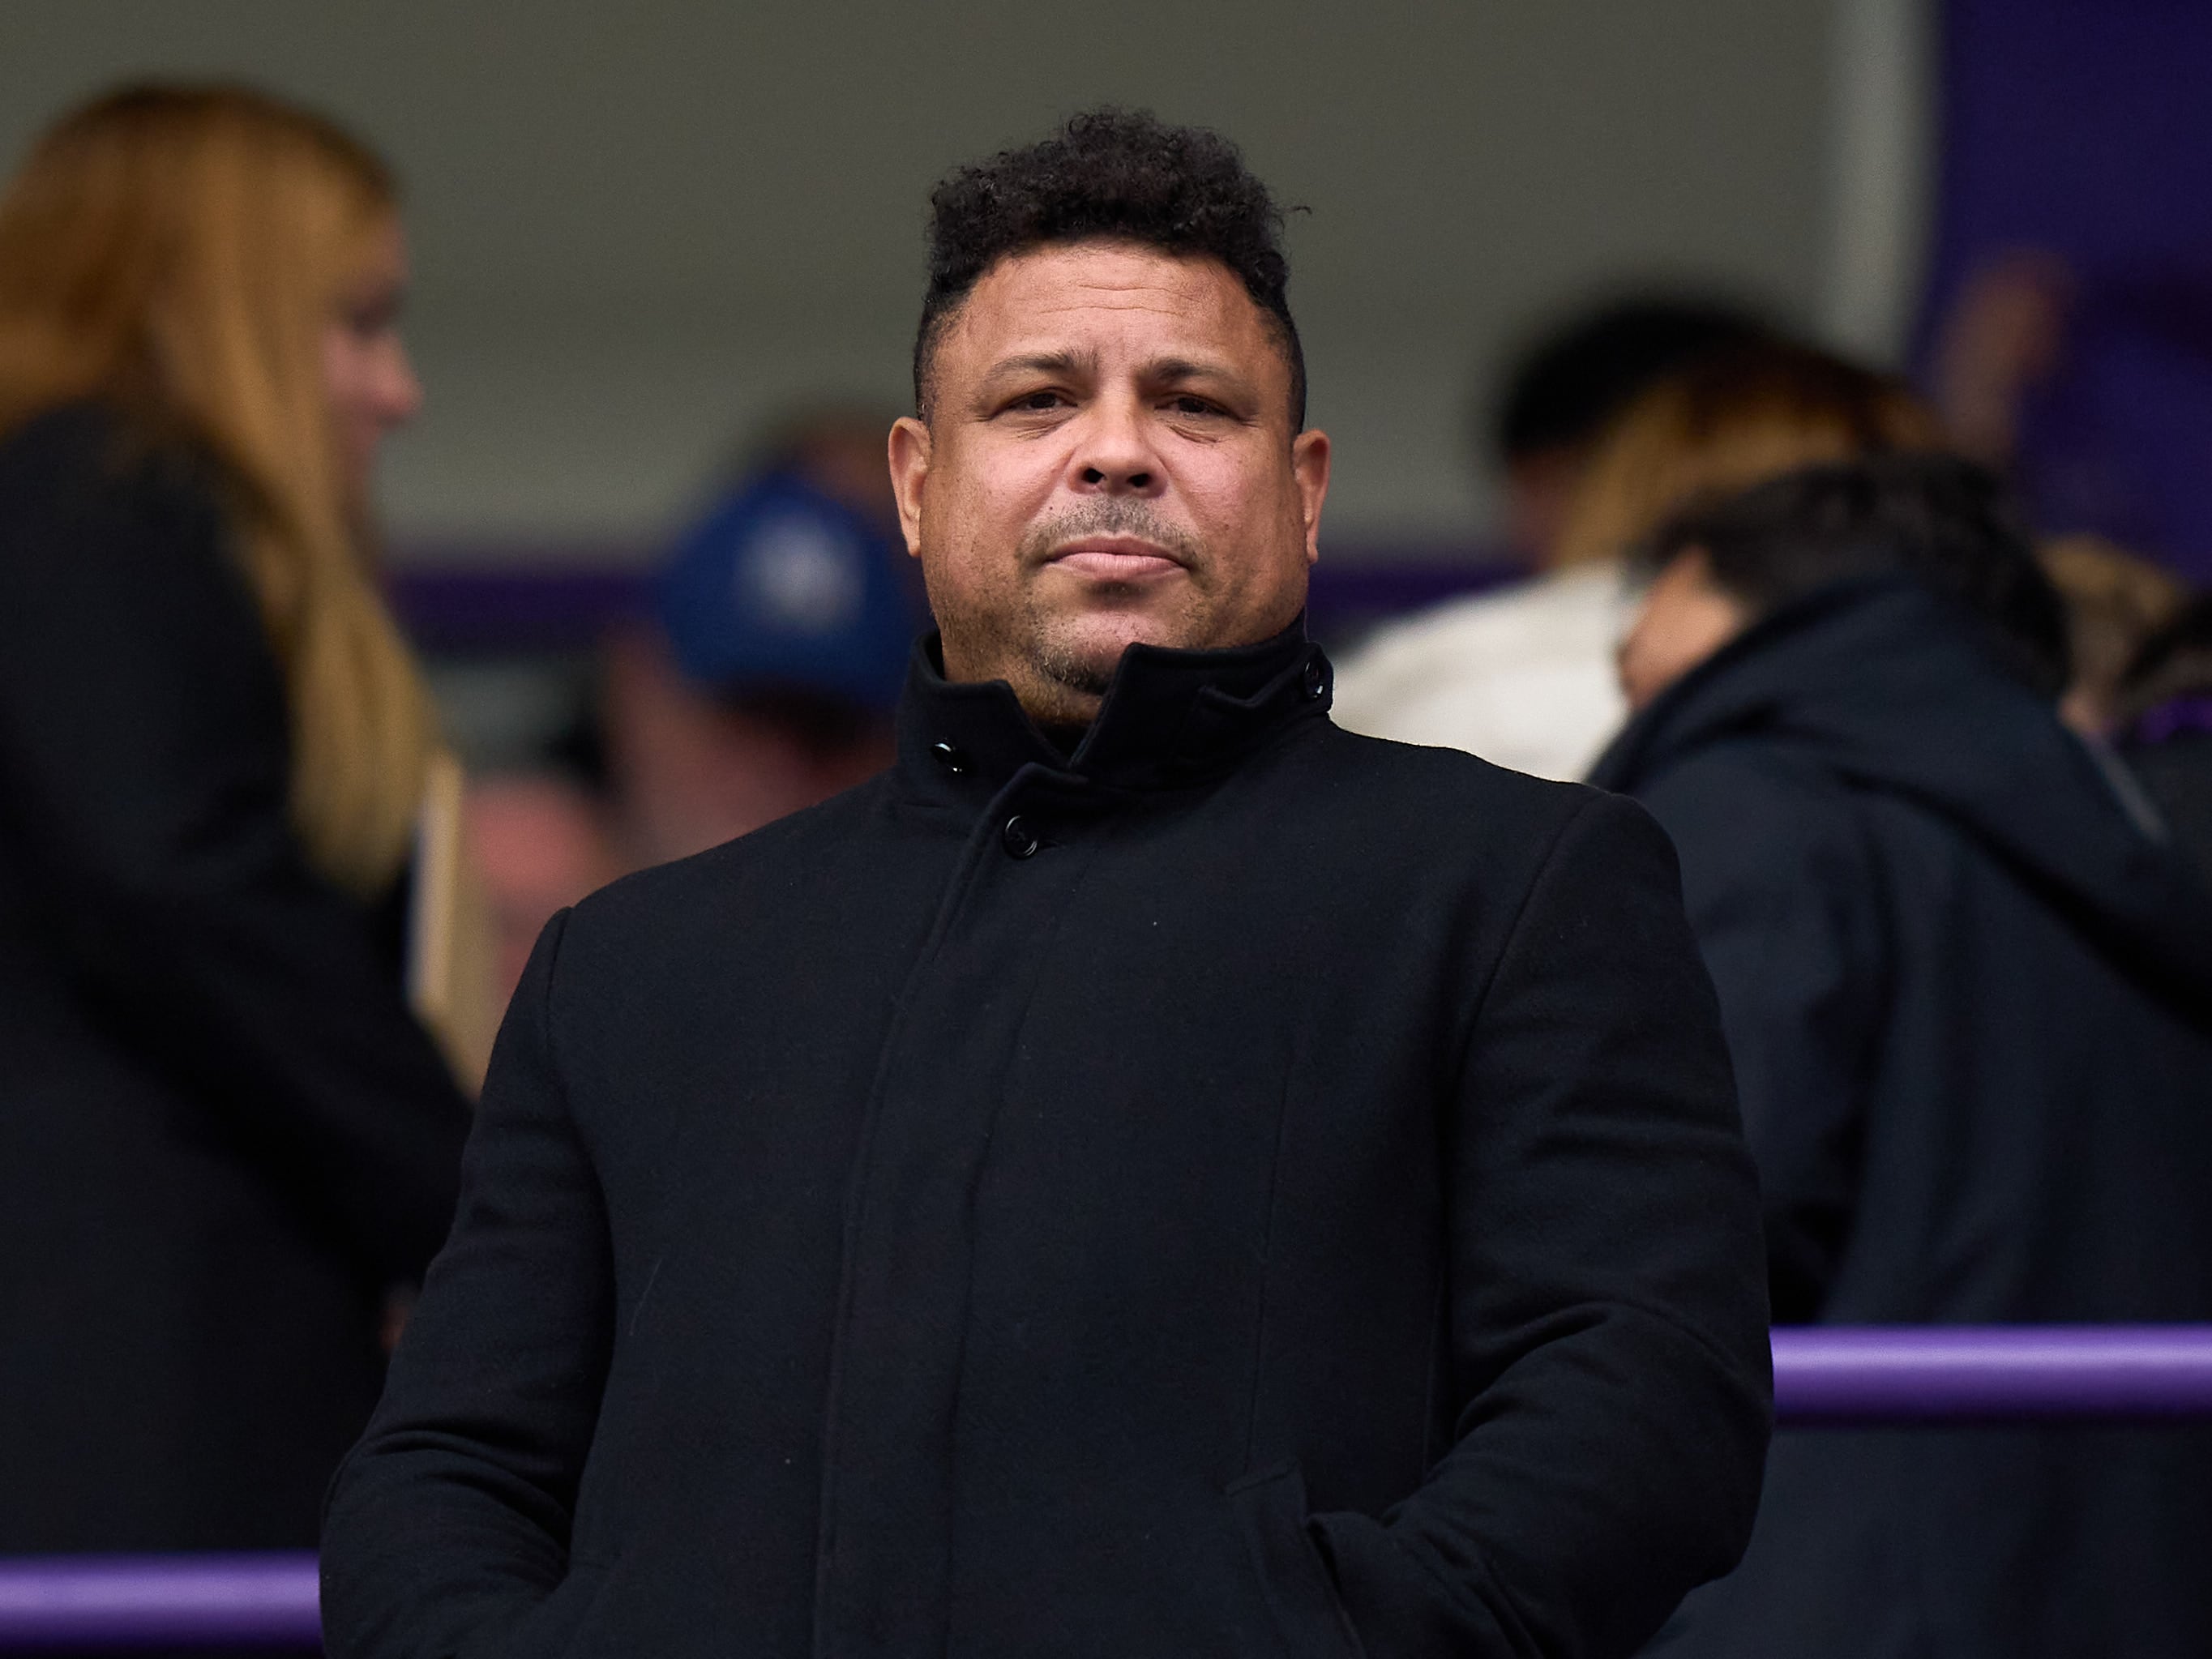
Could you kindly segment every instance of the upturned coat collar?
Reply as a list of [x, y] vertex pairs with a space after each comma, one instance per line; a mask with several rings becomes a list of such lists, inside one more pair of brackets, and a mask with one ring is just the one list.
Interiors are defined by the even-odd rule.
[[1285, 631], [1261, 643], [1227, 650], [1176, 650], [1138, 643], [1126, 650], [1093, 723], [1071, 756], [1062, 751], [1030, 719], [1006, 681], [950, 682], [943, 673], [939, 638], [933, 631], [916, 641], [898, 714], [898, 772], [908, 788], [929, 799], [960, 803], [993, 795], [1025, 766], [1037, 766], [1069, 782], [1127, 792], [1177, 787], [1224, 772], [1295, 723], [1326, 715], [1334, 672], [1322, 650], [1306, 638], [1303, 614]]

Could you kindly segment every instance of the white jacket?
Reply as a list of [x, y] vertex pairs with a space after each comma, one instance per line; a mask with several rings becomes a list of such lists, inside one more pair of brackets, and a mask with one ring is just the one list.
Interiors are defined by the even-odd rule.
[[1581, 779], [1626, 717], [1615, 671], [1615, 648], [1634, 611], [1639, 592], [1620, 564], [1583, 566], [1445, 604], [1381, 629], [1340, 667], [1332, 710], [1337, 723], [1357, 732], [1419, 744], [1461, 749], [1516, 770], [1565, 781]]

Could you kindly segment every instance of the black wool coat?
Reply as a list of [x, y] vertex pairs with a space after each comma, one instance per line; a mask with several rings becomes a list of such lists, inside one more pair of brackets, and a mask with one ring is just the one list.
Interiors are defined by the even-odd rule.
[[323, 1559], [329, 1650], [337, 1656], [743, 1653], [840, 1659], [1101, 1655], [1625, 1655], [1691, 1586], [1731, 1565], [1747, 1533], [1768, 1429], [1769, 1381], [1755, 1199], [1711, 990], [1686, 926], [1665, 840], [1629, 802], [1338, 731], [1327, 719], [1328, 664], [1298, 634], [1219, 654], [1133, 648], [1072, 757], [1039, 735], [1003, 684], [946, 684], [926, 649], [913, 670], [891, 772], [713, 853], [617, 883], [549, 927], [508, 1014], [465, 1167], [460, 1219], [431, 1274], [372, 1428], [333, 1486]]
[[380, 1311], [386, 1286], [418, 1279], [450, 1224], [468, 1109], [401, 995], [395, 931], [312, 873], [288, 822], [289, 730], [283, 688], [207, 472], [184, 453], [135, 443], [106, 411], [88, 404], [38, 416], [0, 442], [0, 1553], [311, 1546], [330, 1473], [365, 1424], [383, 1379]]
[[[1906, 581], [1836, 587], [1769, 617], [1652, 704], [1599, 765], [1597, 781], [1637, 794], [1675, 840], [1690, 912], [1719, 990], [1764, 1197], [1776, 1321], [1843, 1324], [2176, 1322], [2212, 1317], [2212, 906], [2134, 822], [2089, 750], [1988, 656], [1967, 619]], [[2193, 1427], [2027, 1429], [1786, 1431], [1775, 1442], [1755, 1542], [1739, 1572], [1691, 1599], [1665, 1652], [1691, 1656], [2078, 1656], [2179, 1659], [2212, 1650], [2212, 1433]]]

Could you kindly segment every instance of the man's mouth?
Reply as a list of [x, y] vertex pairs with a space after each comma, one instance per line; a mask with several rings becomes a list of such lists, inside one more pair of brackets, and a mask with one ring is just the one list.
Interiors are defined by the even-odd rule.
[[1098, 580], [1124, 583], [1142, 581], [1171, 575], [1183, 568], [1182, 562], [1158, 545], [1132, 537], [1084, 537], [1054, 550], [1046, 562]]

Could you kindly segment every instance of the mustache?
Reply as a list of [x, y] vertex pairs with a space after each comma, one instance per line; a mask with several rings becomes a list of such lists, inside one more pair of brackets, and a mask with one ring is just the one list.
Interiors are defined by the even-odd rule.
[[1098, 497], [1058, 513], [1033, 525], [1024, 538], [1019, 550], [1025, 563], [1040, 563], [1067, 543], [1090, 537], [1131, 537], [1156, 545], [1188, 568], [1197, 566], [1203, 556], [1200, 544], [1184, 531], [1159, 514], [1147, 501], [1125, 496]]

